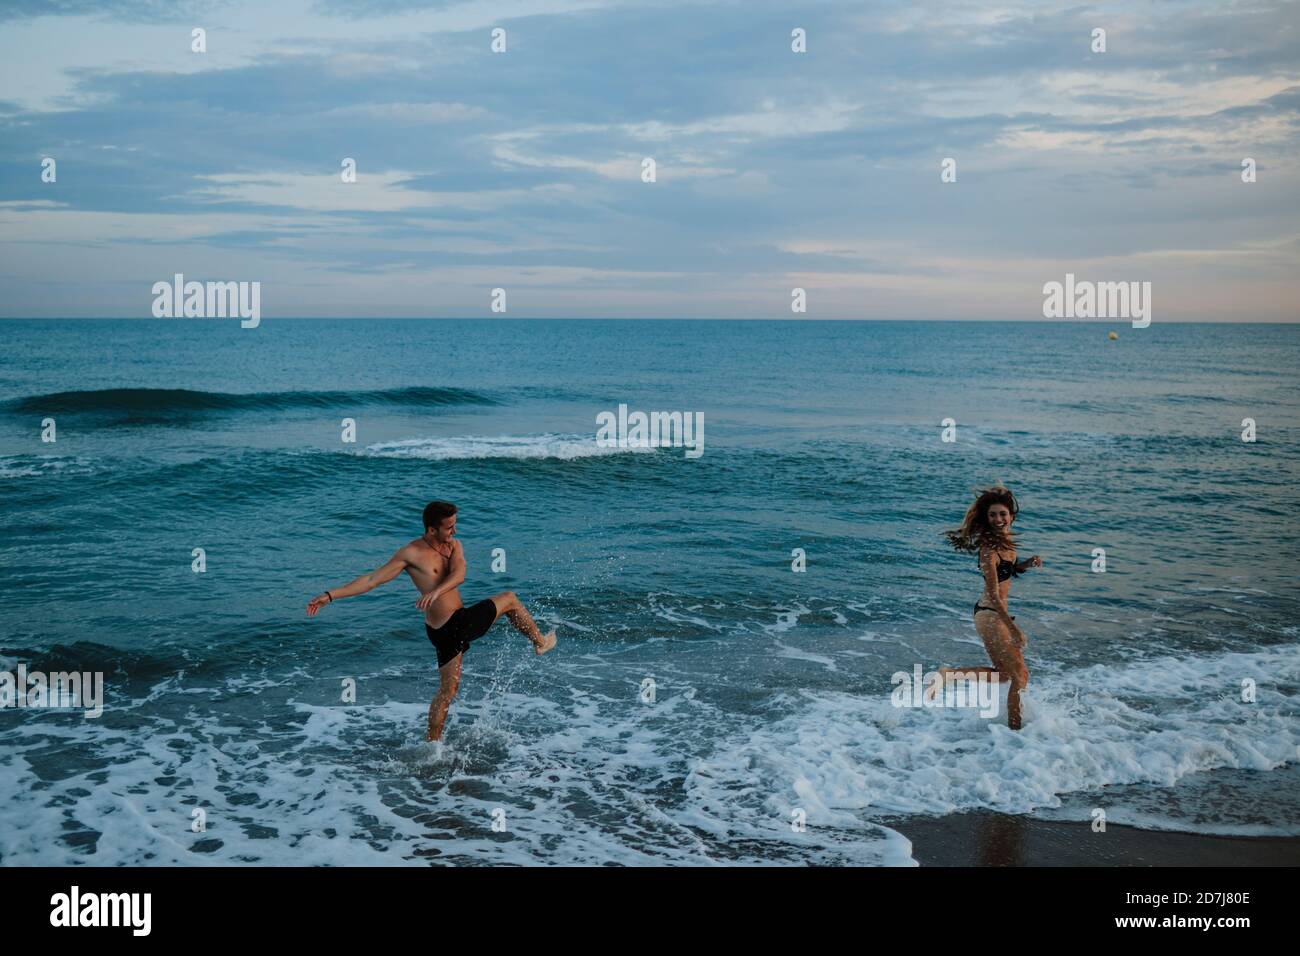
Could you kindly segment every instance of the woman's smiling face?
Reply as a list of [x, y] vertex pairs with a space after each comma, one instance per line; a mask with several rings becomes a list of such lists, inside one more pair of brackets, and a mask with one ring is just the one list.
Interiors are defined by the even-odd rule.
[[996, 532], [1001, 533], [1008, 531], [1014, 518], [1010, 510], [1005, 504], [995, 503], [989, 506], [986, 513], [987, 522], [989, 527]]

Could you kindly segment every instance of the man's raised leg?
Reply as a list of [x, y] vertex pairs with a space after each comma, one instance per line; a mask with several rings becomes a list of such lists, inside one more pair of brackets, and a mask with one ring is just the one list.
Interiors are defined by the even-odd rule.
[[497, 609], [497, 617], [506, 616], [512, 625], [534, 645], [535, 652], [540, 655], [553, 648], [557, 640], [554, 628], [547, 635], [542, 635], [534, 620], [513, 591], [507, 591], [490, 597]]
[[432, 741], [440, 740], [450, 704], [457, 692], [461, 674], [462, 654], [458, 655], [439, 668], [439, 687], [429, 709], [429, 722], [427, 740]]

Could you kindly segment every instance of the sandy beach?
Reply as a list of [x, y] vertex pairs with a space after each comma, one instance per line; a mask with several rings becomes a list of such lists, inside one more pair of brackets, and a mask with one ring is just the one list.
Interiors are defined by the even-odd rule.
[[923, 866], [1196, 866], [1215, 867], [1300, 865], [1300, 837], [1233, 837], [1144, 830], [1109, 823], [1104, 833], [1094, 833], [1089, 823], [1058, 822], [980, 810], [934, 818], [895, 819], [885, 822], [913, 842], [913, 857]]

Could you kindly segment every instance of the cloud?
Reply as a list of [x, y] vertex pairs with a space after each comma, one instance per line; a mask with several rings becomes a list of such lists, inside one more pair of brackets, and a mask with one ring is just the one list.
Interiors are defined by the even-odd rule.
[[[363, 301], [373, 276], [402, 277], [394, 303], [371, 300], [368, 314], [415, 309], [431, 274], [473, 301], [481, 282], [530, 284], [535, 314], [626, 308], [629, 314], [782, 314], [792, 283], [807, 284], [825, 314], [995, 317], [1017, 307], [1024, 289], [1069, 266], [1148, 269], [1185, 286], [1186, 318], [1224, 317], [1227, 289], [1267, 317], [1295, 318], [1297, 214], [1300, 210], [1300, 47], [1286, 3], [1176, 0], [1157, 6], [953, 2], [946, 5], [826, 3], [792, 9], [785, 3], [454, 3], [231, 2], [200, 7], [130, 3], [18, 3], [7, 7], [0, 45], [0, 242], [9, 258], [3, 314], [15, 314], [84, 276], [119, 276], [125, 289], [154, 275], [159, 247], [174, 243], [197, 275], [210, 262], [281, 282], [281, 306], [299, 315]], [[105, 277], [98, 314], [135, 310], [137, 301]], [[190, 26], [208, 29], [209, 53], [189, 51]], [[1108, 28], [1108, 53], [1090, 52], [1092, 26]], [[507, 29], [508, 53], [490, 52], [491, 27]], [[808, 54], [790, 52], [792, 27], [807, 29]], [[58, 160], [58, 182], [41, 182], [41, 157]], [[1259, 182], [1240, 182], [1242, 157], [1257, 160]], [[956, 159], [958, 182], [940, 183], [939, 162]], [[357, 160], [358, 182], [340, 182], [343, 158]], [[655, 158], [658, 182], [640, 181], [644, 158]], [[68, 292], [69, 311], [89, 294]]]

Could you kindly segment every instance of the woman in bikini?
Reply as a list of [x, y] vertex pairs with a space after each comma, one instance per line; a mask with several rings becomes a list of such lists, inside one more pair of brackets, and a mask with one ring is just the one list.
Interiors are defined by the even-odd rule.
[[978, 553], [979, 567], [984, 579], [984, 591], [974, 607], [974, 623], [992, 662], [992, 667], [943, 667], [938, 670], [946, 684], [952, 674], [988, 674], [1010, 683], [1007, 701], [1009, 728], [1021, 729], [1021, 692], [1028, 682], [1028, 671], [1022, 654], [1028, 640], [1008, 612], [1007, 600], [1011, 578], [1032, 567], [1042, 567], [1042, 559], [1036, 555], [1022, 562], [1016, 562], [1016, 547], [1010, 530], [1019, 509], [1012, 492], [1002, 486], [978, 491], [975, 501], [968, 510], [960, 527], [943, 533], [956, 550]]

